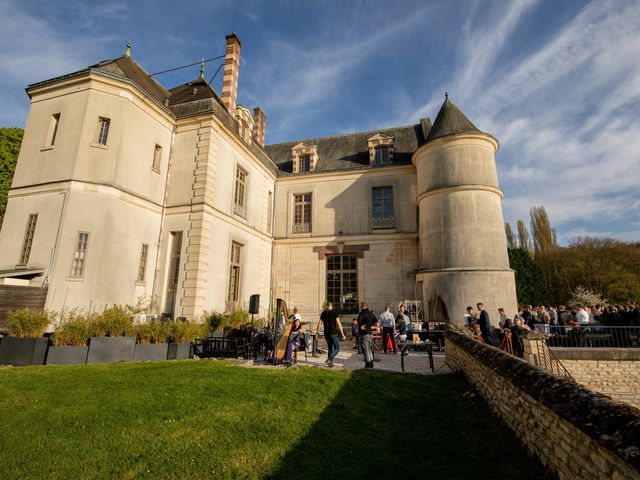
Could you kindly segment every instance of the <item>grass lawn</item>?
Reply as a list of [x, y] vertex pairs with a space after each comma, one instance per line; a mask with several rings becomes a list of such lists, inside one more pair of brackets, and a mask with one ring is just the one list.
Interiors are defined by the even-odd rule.
[[429, 376], [357, 371], [331, 371], [317, 368], [253, 369], [215, 361], [174, 362], [7, 368], [0, 369], [0, 479], [196, 478], [417, 479], [429, 478], [460, 479], [500, 478], [541, 479], [546, 475], [540, 464], [528, 457], [513, 434], [493, 417], [479, 397], [463, 398], [469, 387], [463, 378], [452, 375]]

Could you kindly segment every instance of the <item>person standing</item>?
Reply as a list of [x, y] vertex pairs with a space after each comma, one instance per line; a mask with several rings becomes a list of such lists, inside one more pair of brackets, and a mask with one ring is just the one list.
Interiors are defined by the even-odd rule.
[[372, 329], [374, 322], [374, 317], [371, 311], [370, 311], [366, 302], [361, 302], [361, 310], [357, 320], [360, 330], [361, 341], [364, 353], [365, 363], [365, 368], [368, 369], [373, 368], [373, 354], [372, 350], [373, 338], [373, 333]]
[[[411, 319], [407, 313], [406, 313], [404, 305], [401, 304], [396, 318], [396, 324], [401, 336], [400, 337], [401, 341], [412, 341], [413, 339], [411, 335]], [[402, 324], [405, 324], [403, 329]], [[401, 337], [404, 333], [404, 338]]]
[[394, 329], [395, 320], [393, 314], [389, 311], [389, 307], [385, 305], [384, 312], [380, 316], [380, 322], [382, 329], [382, 340], [383, 350], [386, 355], [387, 351], [389, 342], [393, 350], [393, 353], [397, 353], [397, 348], [396, 343], [394, 338], [394, 334], [395, 328]]
[[[342, 325], [336, 312], [332, 308], [332, 303], [329, 302], [325, 304], [325, 308], [321, 315], [320, 319], [324, 328], [324, 334], [328, 349], [328, 357], [325, 362], [330, 368], [334, 368], [333, 360], [340, 350], [340, 339], [344, 339], [346, 338], [343, 332]], [[320, 321], [316, 330], [316, 334], [318, 334], [320, 323]]]
[[483, 303], [477, 303], [477, 308], [480, 313], [478, 321], [483, 341], [488, 345], [493, 345], [491, 338], [491, 325], [489, 315], [485, 309]]

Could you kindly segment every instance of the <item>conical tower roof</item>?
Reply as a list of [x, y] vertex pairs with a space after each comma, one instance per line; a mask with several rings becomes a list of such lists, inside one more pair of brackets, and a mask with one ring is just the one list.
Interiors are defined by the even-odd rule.
[[425, 142], [429, 142], [438, 138], [454, 134], [465, 133], [482, 133], [459, 109], [454, 103], [449, 100], [448, 95], [445, 94], [445, 99]]

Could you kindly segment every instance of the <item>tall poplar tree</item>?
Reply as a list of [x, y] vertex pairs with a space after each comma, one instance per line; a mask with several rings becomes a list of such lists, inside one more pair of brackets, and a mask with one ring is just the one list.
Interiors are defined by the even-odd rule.
[[533, 238], [534, 251], [537, 253], [550, 250], [557, 247], [556, 233], [554, 229], [551, 228], [550, 222], [544, 206], [530, 208], [530, 222], [531, 234]]
[[510, 249], [514, 249], [518, 247], [516, 239], [512, 229], [509, 223], [507, 223], [509, 222], [505, 223], [505, 231], [507, 242], [507, 248]]
[[519, 243], [519, 248], [529, 253], [532, 251], [531, 244], [528, 231], [524, 221], [520, 219], [517, 222], [518, 237]]
[[23, 130], [18, 128], [0, 128], [0, 228], [2, 224], [6, 207], [8, 191], [11, 185], [20, 148], [23, 134]]

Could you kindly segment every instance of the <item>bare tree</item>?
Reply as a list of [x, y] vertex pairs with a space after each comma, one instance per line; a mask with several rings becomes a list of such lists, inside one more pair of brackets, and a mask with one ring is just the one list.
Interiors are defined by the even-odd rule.
[[505, 230], [507, 242], [507, 245], [508, 249], [514, 249], [518, 247], [516, 239], [512, 229], [509, 223], [507, 223], [509, 222], [505, 223]]
[[523, 220], [517, 220], [517, 227], [519, 238], [519, 248], [520, 248], [528, 252], [532, 252], [531, 243], [528, 231], [525, 224]]
[[556, 234], [555, 229], [552, 229], [544, 206], [530, 208], [530, 225], [534, 248], [535, 252], [538, 253], [550, 250], [557, 247]]

